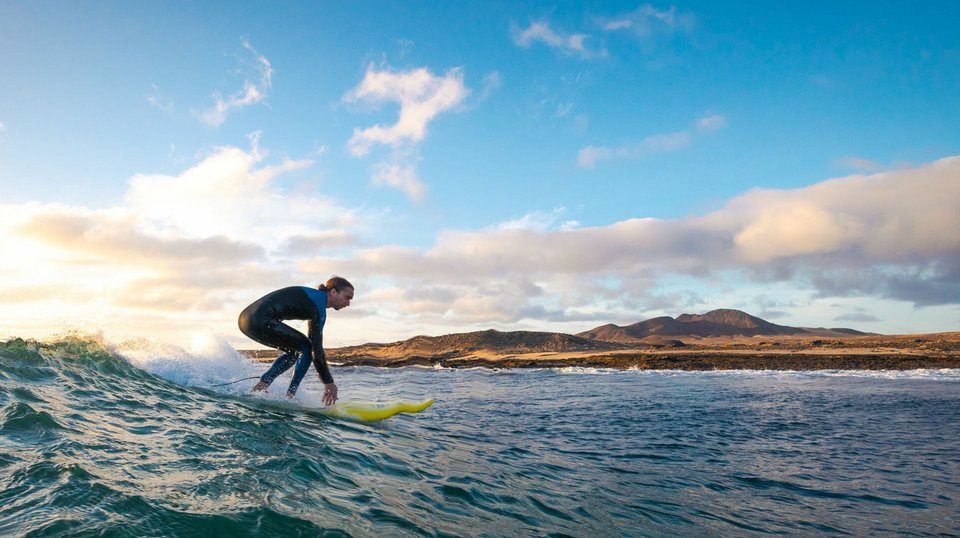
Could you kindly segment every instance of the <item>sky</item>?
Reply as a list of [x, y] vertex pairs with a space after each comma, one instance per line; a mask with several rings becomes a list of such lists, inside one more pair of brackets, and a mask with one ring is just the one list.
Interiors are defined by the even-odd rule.
[[254, 347], [236, 328], [237, 313], [261, 295], [287, 285], [315, 286], [332, 275], [345, 276], [357, 287], [352, 307], [328, 314], [325, 343], [337, 346], [488, 329], [581, 332], [606, 323], [624, 325], [655, 317], [736, 308], [776, 323], [804, 327], [845, 327], [890, 334], [960, 331], [960, 2], [424, 2], [146, 2], [10, 1], [0, 5], [0, 337], [47, 338], [76, 330], [112, 338], [175, 341], [213, 336], [238, 347]]

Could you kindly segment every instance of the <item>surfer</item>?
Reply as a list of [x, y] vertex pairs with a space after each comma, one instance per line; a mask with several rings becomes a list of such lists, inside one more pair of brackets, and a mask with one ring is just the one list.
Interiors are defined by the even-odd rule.
[[[295, 364], [294, 373], [286, 394], [288, 398], [294, 396], [312, 361], [324, 386], [323, 403], [331, 406], [337, 399], [338, 391], [326, 361], [322, 345], [322, 331], [325, 323], [327, 307], [336, 310], [349, 306], [354, 294], [354, 286], [342, 277], [334, 276], [316, 289], [303, 286], [286, 287], [272, 292], [257, 300], [242, 311], [238, 320], [239, 329], [247, 336], [257, 342], [283, 352], [260, 378], [251, 391], [262, 391], [267, 389], [274, 379]], [[308, 320], [307, 336], [285, 324], [283, 320]]]

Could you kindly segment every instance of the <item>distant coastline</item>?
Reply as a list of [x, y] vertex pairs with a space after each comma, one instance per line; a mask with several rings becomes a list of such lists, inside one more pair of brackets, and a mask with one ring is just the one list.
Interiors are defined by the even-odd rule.
[[[660, 344], [621, 346], [617, 349], [573, 350], [529, 349], [499, 349], [473, 346], [427, 349], [407, 341], [393, 344], [372, 344], [327, 350], [328, 361], [343, 366], [405, 367], [410, 366], [456, 368], [550, 368], [579, 367], [658, 370], [708, 371], [713, 370], [900, 370], [960, 368], [960, 332], [917, 335], [851, 337], [827, 340], [792, 337], [769, 338], [739, 337], [676, 340]], [[278, 353], [273, 350], [243, 350], [242, 354], [255, 360], [272, 361]]]
[[[739, 311], [726, 309], [693, 316], [685, 314], [674, 318], [656, 318], [624, 327], [609, 324], [576, 334], [524, 331], [504, 332], [493, 330], [437, 336], [417, 336], [404, 341], [385, 344], [374, 343], [326, 350], [330, 363], [346, 366], [473, 368], [533, 368], [584, 367], [653, 370], [709, 371], [716, 370], [897, 370], [960, 368], [960, 332], [906, 335], [879, 335], [848, 329], [809, 329], [774, 325]], [[271, 350], [243, 350], [244, 355], [256, 360], [272, 361], [278, 352]]]

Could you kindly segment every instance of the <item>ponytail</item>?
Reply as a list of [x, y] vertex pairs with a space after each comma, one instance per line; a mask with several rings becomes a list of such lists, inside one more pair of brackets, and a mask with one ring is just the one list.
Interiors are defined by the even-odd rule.
[[342, 277], [337, 276], [333, 276], [324, 283], [319, 285], [318, 289], [322, 291], [330, 291], [332, 290], [339, 291], [345, 288], [355, 288], [349, 281]]

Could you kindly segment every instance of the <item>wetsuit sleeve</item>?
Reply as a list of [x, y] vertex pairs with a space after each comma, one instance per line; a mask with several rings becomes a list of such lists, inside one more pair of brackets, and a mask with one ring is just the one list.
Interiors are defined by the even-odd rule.
[[324, 384], [329, 384], [334, 382], [325, 358], [325, 354], [323, 350], [323, 340], [322, 329], [320, 328], [318, 320], [315, 319], [310, 321], [308, 328], [308, 334], [313, 346], [313, 364], [321, 379]]

